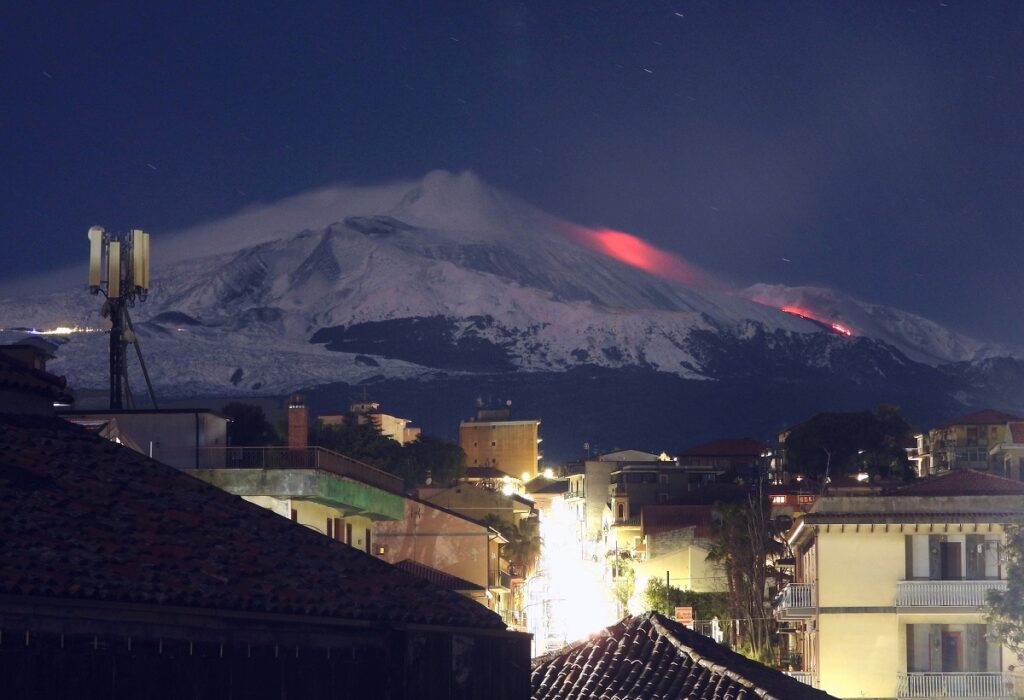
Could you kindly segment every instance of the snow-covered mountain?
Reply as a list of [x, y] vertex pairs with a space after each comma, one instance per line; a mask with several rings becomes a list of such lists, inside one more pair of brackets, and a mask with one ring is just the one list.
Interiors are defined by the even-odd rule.
[[[154, 235], [153, 284], [149, 299], [131, 311], [156, 385], [163, 395], [284, 393], [299, 387], [338, 381], [353, 383], [381, 377], [429, 379], [439, 373], [558, 372], [581, 366], [639, 367], [691, 379], [716, 379], [749, 371], [752, 347], [761, 357], [774, 354], [814, 371], [892, 371], [890, 365], [917, 363], [934, 366], [1016, 354], [1013, 349], [986, 345], [912, 314], [855, 300], [831, 290], [757, 285], [745, 290], [697, 288], [666, 279], [584, 244], [570, 225], [489, 186], [470, 173], [433, 172], [417, 182], [366, 188], [330, 188], [243, 213], [161, 241]], [[26, 296], [0, 304], [0, 326], [38, 328], [75, 325], [102, 329], [98, 300], [80, 286], [55, 294]], [[79, 388], [106, 386], [105, 337], [101, 332], [68, 335], [53, 366]], [[852, 329], [854, 338], [832, 331], [833, 322]], [[813, 311], [786, 313], [780, 306]], [[297, 219], [302, 230], [288, 228]]]

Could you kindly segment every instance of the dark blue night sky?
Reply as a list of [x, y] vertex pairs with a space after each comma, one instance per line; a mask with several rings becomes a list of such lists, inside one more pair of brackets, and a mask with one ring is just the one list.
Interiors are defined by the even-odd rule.
[[86, 229], [96, 222], [115, 229], [137, 225], [159, 234], [336, 181], [367, 183], [420, 176], [433, 169], [472, 169], [486, 180], [568, 220], [631, 231], [739, 283], [769, 282], [831, 285], [868, 300], [897, 305], [983, 337], [1024, 343], [1024, 3], [945, 0], [941, 2], [679, 2], [253, 3], [156, 5], [3, 3], [0, 44], [3, 279], [83, 260]]

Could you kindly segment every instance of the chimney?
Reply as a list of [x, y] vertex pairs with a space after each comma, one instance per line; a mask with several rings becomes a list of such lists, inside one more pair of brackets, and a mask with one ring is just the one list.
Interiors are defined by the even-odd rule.
[[308, 409], [305, 404], [303, 396], [296, 394], [289, 397], [288, 408], [288, 448], [306, 448], [308, 444]]

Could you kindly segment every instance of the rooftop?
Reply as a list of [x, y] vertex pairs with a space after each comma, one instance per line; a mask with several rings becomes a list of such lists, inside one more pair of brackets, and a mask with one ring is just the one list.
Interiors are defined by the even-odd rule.
[[533, 700], [559, 700], [571, 698], [657, 698], [661, 700], [828, 700], [831, 696], [729, 650], [716, 642], [654, 612], [649, 612], [635, 617], [628, 617], [588, 639], [534, 660], [531, 680]]
[[467, 466], [465, 474], [465, 478], [470, 479], [496, 479], [501, 480], [506, 478], [519, 480], [518, 478], [496, 467], [495, 466]]
[[971, 469], [957, 469], [940, 474], [919, 479], [886, 491], [885, 495], [904, 496], [953, 496], [994, 495], [1024, 495], [1024, 482], [1019, 481]]
[[[0, 388], [17, 390], [26, 392], [56, 401], [70, 402], [71, 398], [66, 389], [66, 379], [35, 367], [29, 362], [14, 353], [0, 350]], [[21, 346], [5, 346], [16, 348]]]
[[1011, 436], [1011, 441], [1015, 444], [1024, 444], [1024, 421], [1017, 421], [1009, 424]]
[[11, 595], [237, 611], [259, 614], [284, 614], [374, 623], [408, 623], [502, 630], [501, 618], [477, 603], [288, 520], [58, 418], [0, 415], [0, 533], [0, 594]]
[[643, 507], [641, 511], [641, 523], [644, 534], [656, 534], [691, 527], [695, 527], [695, 535], [699, 537], [707, 537], [711, 535], [713, 507], [709, 505], [649, 505]]
[[455, 591], [485, 591], [484, 587], [474, 583], [410, 559], [406, 559], [395, 563], [396, 567], [425, 580], [435, 585]]
[[995, 425], [1024, 420], [1022, 417], [993, 409], [984, 409], [960, 417], [949, 421], [940, 427], [946, 428], [959, 425]]

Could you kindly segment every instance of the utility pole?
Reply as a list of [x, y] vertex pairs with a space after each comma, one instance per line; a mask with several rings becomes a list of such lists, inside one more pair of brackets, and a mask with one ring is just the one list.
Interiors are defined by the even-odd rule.
[[99, 226], [92, 226], [88, 233], [90, 245], [89, 290], [94, 295], [102, 294], [105, 298], [101, 314], [112, 322], [109, 337], [109, 401], [111, 409], [134, 408], [134, 402], [128, 379], [126, 344], [134, 345], [153, 407], [157, 407], [155, 395], [128, 310], [138, 301], [145, 301], [148, 295], [150, 271], [149, 234], [139, 229], [133, 229], [124, 236], [109, 233]]

